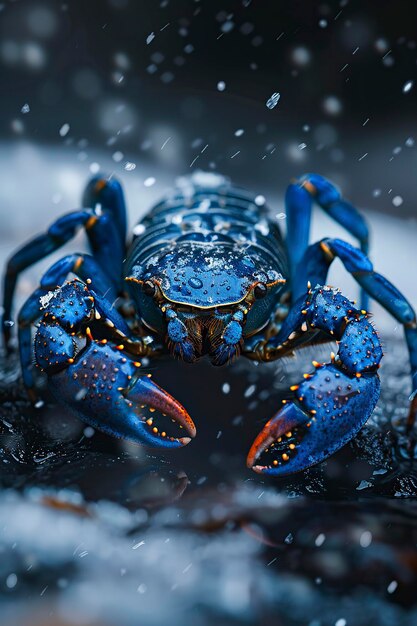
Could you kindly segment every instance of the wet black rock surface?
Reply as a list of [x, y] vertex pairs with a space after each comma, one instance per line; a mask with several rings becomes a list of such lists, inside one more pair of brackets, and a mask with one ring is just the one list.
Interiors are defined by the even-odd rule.
[[298, 379], [313, 357], [309, 351], [274, 366], [260, 366], [240, 361], [233, 366], [216, 369], [205, 363], [192, 367], [164, 360], [154, 374], [159, 383], [176, 394], [196, 421], [198, 437], [184, 450], [161, 454], [114, 440], [90, 429], [46, 397], [43, 408], [33, 409], [26, 400], [14, 358], [2, 359], [0, 442], [1, 481], [0, 506], [0, 619], [6, 626], [89, 624], [93, 625], [202, 624], [274, 623], [298, 626], [417, 624], [416, 590], [417, 578], [417, 466], [411, 461], [404, 432], [408, 398], [406, 347], [399, 339], [386, 340], [381, 400], [372, 418], [354, 441], [326, 462], [303, 473], [279, 481], [258, 476], [244, 467], [248, 446], [264, 421], [276, 411], [290, 384]]

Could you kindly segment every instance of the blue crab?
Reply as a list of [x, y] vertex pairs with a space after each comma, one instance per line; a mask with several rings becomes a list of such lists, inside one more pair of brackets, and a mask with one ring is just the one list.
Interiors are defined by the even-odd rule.
[[[195, 424], [182, 405], [149, 377], [142, 365], [166, 352], [191, 364], [206, 355], [214, 365], [225, 365], [240, 355], [258, 361], [272, 361], [292, 353], [301, 344], [337, 341], [339, 353], [330, 355], [328, 363], [313, 362], [313, 369], [291, 388], [291, 395], [263, 428], [251, 446], [247, 459], [248, 467], [265, 474], [282, 475], [302, 470], [325, 459], [354, 437], [370, 416], [378, 400], [380, 387], [378, 370], [382, 356], [380, 343], [367, 311], [368, 296], [379, 302], [403, 325], [410, 356], [413, 394], [408, 423], [410, 430], [417, 410], [417, 333], [415, 312], [405, 298], [387, 279], [375, 272], [368, 256], [368, 228], [361, 214], [341, 196], [337, 188], [321, 176], [309, 173], [289, 185], [286, 195], [287, 234], [285, 240], [262, 198], [232, 185], [220, 176], [202, 174], [186, 182], [156, 205], [136, 226], [126, 244], [126, 210], [121, 184], [113, 177], [95, 176], [87, 185], [80, 208], [57, 219], [48, 230], [25, 245], [10, 258], [5, 274], [3, 332], [6, 346], [10, 346], [10, 321], [16, 281], [22, 270], [66, 244], [83, 227], [91, 245], [91, 254], [70, 254], [57, 261], [41, 278], [40, 285], [20, 309], [18, 329], [20, 354], [24, 383], [34, 403], [38, 399], [33, 363], [45, 373], [52, 393], [87, 423], [117, 437], [126, 438], [145, 445], [171, 448], [185, 446], [196, 434]], [[310, 215], [314, 201], [359, 241], [359, 249], [340, 239], [325, 238], [309, 246]], [[326, 283], [329, 266], [338, 257], [363, 289], [360, 308]]]

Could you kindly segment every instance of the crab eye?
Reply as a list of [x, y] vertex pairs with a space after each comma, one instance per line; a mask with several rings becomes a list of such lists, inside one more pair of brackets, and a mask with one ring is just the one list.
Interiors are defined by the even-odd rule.
[[256, 299], [260, 299], [265, 297], [268, 291], [266, 285], [262, 283], [259, 283], [255, 286], [254, 291], [254, 295]]
[[143, 283], [143, 292], [147, 295], [151, 297], [155, 295], [156, 290], [156, 286], [155, 285], [152, 281], [148, 280]]

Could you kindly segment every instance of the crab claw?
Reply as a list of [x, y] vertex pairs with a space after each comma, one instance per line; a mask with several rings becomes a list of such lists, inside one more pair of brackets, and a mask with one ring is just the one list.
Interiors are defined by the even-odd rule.
[[[135, 378], [132, 385], [125, 389], [120, 390], [130, 407], [140, 407], [141, 416], [146, 416], [146, 409], [150, 412], [145, 421], [146, 427], [141, 433], [139, 443], [147, 443], [152, 446], [175, 447], [186, 445], [196, 435], [196, 428], [191, 418], [182, 405], [167, 392], [145, 375]], [[169, 419], [176, 429], [183, 429], [187, 435], [175, 436], [170, 430]], [[161, 424], [162, 419], [166, 417], [167, 425]], [[133, 427], [137, 428], [136, 420], [133, 418]]]
[[297, 387], [297, 401], [288, 403], [266, 424], [253, 443], [247, 456], [247, 466], [259, 473], [281, 476], [301, 471], [327, 458], [352, 439], [368, 419], [374, 408], [379, 395], [380, 380], [377, 375], [361, 376], [351, 376], [332, 365], [327, 365], [317, 370], [314, 375], [307, 375], [307, 379]]
[[140, 363], [129, 358], [114, 346], [100, 342], [93, 341], [80, 354], [70, 359], [67, 369], [48, 374], [49, 388], [59, 401], [67, 406], [85, 422], [100, 430], [116, 437], [130, 440], [140, 444], [155, 447], [174, 448], [183, 446], [189, 443], [196, 433], [195, 425], [184, 407], [167, 392], [151, 380], [146, 374], [140, 375]]
[[[311, 425], [311, 421], [305, 413], [293, 403], [286, 405], [271, 419], [265, 425], [252, 444], [247, 457], [247, 467], [258, 473], [281, 475], [290, 474], [304, 467], [295, 467], [295, 464], [299, 465], [299, 454], [298, 458], [293, 454], [304, 440]], [[312, 465], [314, 461], [310, 461], [306, 466]]]

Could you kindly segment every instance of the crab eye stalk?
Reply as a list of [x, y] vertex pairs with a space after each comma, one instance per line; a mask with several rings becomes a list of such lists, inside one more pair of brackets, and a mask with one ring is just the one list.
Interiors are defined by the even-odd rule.
[[148, 296], [152, 297], [154, 296], [156, 292], [156, 288], [155, 284], [152, 281], [148, 280], [143, 283], [143, 287], [142, 288], [144, 293]]
[[267, 294], [268, 288], [267, 290], [267, 286], [263, 283], [259, 283], [255, 286], [254, 291], [254, 295], [256, 299], [260, 299], [264, 298]]

